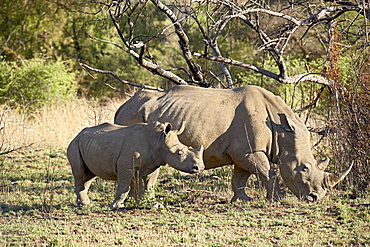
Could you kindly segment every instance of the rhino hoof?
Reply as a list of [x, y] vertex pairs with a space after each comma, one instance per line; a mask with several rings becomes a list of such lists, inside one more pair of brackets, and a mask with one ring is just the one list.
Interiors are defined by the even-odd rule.
[[126, 208], [125, 207], [123, 203], [119, 203], [115, 202], [111, 205], [110, 209], [111, 207], [111, 210], [118, 210]]
[[253, 198], [250, 197], [246, 195], [241, 196], [239, 195], [233, 195], [235, 196], [231, 199], [231, 203], [238, 202], [238, 201], [243, 202], [248, 202], [253, 201]]
[[79, 206], [84, 206], [90, 204], [90, 200], [86, 201], [78, 201], [80, 200], [76, 201], [76, 204]]
[[164, 205], [160, 203], [153, 203], [155, 204], [151, 205], [152, 208], [157, 209], [164, 208]]

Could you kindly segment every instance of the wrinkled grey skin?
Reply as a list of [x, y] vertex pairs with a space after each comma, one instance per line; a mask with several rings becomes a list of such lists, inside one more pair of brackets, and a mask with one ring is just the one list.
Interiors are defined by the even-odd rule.
[[[285, 103], [281, 98], [257, 86], [247, 86], [230, 90], [220, 89], [211, 89], [189, 86], [176, 86], [163, 92], [147, 91], [139, 91], [119, 108], [115, 117], [115, 123], [125, 125], [142, 122], [161, 121], [169, 122], [178, 127], [182, 121], [186, 121], [187, 128], [179, 137], [184, 144], [195, 146], [204, 145], [204, 162], [207, 169], [218, 167], [231, 164], [235, 164], [234, 172], [232, 180], [232, 188], [234, 195], [232, 202], [238, 200], [247, 201], [251, 199], [245, 192], [246, 183], [251, 174], [256, 174], [267, 189], [267, 200], [278, 200], [281, 196], [274, 169], [270, 166], [270, 162], [278, 165], [282, 178], [289, 189], [301, 200], [314, 201], [323, 198], [329, 188], [341, 181], [348, 173], [353, 165], [338, 173], [329, 173], [324, 171], [329, 161], [318, 163], [311, 153], [309, 132], [304, 124], [299, 118]], [[147, 178], [153, 181], [157, 180], [158, 170]]]
[[[73, 173], [75, 184], [75, 192], [77, 196], [76, 203], [80, 205], [89, 204], [90, 201], [87, 195], [87, 192], [91, 183], [96, 176], [100, 177], [106, 180], [116, 180], [117, 184], [116, 197], [111, 207], [112, 209], [124, 207], [124, 201], [127, 195], [130, 191], [130, 184], [134, 184], [135, 176], [138, 176], [143, 179], [149, 174], [151, 174], [161, 166], [167, 163], [174, 168], [187, 173], [195, 173], [204, 169], [203, 157], [203, 145], [196, 150], [190, 148], [180, 143], [178, 136], [183, 131], [183, 127], [178, 130], [171, 130], [172, 127], [170, 123], [164, 123], [154, 122], [149, 124], [137, 124], [126, 127], [105, 123], [94, 127], [86, 128], [79, 133], [72, 141], [67, 150], [67, 154]], [[146, 183], [143, 189], [149, 189], [153, 184]]]

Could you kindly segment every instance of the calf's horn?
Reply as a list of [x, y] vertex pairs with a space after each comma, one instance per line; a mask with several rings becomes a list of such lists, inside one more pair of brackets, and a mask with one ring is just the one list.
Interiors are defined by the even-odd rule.
[[350, 166], [349, 166], [345, 169], [339, 172], [335, 173], [327, 173], [326, 180], [327, 178], [327, 185], [328, 187], [332, 187], [336, 185], [338, 183], [343, 180], [345, 176], [349, 173], [352, 168], [354, 164], [354, 161], [353, 161]]

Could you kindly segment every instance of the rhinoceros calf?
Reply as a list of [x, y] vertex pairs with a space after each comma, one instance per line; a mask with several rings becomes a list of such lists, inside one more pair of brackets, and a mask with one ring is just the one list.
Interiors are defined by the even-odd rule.
[[[195, 173], [204, 169], [203, 156], [203, 145], [196, 150], [190, 148], [180, 143], [178, 136], [184, 129], [184, 123], [179, 130], [171, 130], [172, 127], [170, 123], [164, 123], [154, 122], [149, 124], [136, 124], [128, 127], [105, 123], [94, 127], [86, 128], [79, 133], [72, 141], [68, 147], [67, 154], [73, 173], [75, 184], [75, 192], [77, 196], [76, 203], [80, 205], [89, 204], [90, 201], [87, 195], [87, 192], [91, 183], [96, 176], [100, 177], [106, 180], [116, 180], [118, 185], [116, 191], [116, 196], [111, 208], [120, 208], [124, 207], [124, 201], [130, 190], [130, 185], [136, 174], [142, 178], [150, 174], [162, 165], [167, 163], [174, 168], [187, 173]], [[153, 184], [146, 184], [144, 188], [148, 189]]]
[[[269, 163], [274, 163], [279, 166], [281, 175], [289, 189], [300, 199], [304, 200], [315, 201], [323, 197], [328, 189], [343, 179], [348, 173], [352, 166], [338, 173], [330, 173], [324, 171], [329, 162], [317, 162], [311, 152], [309, 131], [300, 119], [285, 103], [281, 98], [259, 87], [249, 86], [233, 89], [211, 89], [189, 86], [176, 86], [163, 92], [147, 91], [139, 91], [119, 108], [115, 117], [115, 123], [125, 125], [142, 122], [159, 121], [169, 122], [178, 127], [182, 121], [186, 121], [186, 130], [178, 137], [186, 145], [204, 145], [204, 162], [207, 169], [218, 167], [231, 164], [235, 164], [234, 172], [232, 180], [232, 187], [234, 194], [232, 201], [241, 200], [250, 200], [245, 191], [246, 182], [251, 174], [256, 174], [268, 190], [267, 199], [275, 200], [280, 198], [280, 190], [277, 184], [276, 175]], [[158, 171], [148, 176], [152, 184], [156, 178]]]

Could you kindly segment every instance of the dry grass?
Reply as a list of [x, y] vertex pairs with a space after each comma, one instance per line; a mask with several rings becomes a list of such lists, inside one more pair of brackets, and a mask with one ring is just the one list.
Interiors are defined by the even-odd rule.
[[35, 147], [66, 147], [71, 140], [85, 127], [92, 126], [105, 122], [113, 122], [115, 112], [124, 100], [114, 99], [104, 103], [100, 103], [84, 100], [75, 100], [58, 105], [48, 106], [34, 112], [26, 114], [18, 110], [13, 109], [7, 105], [0, 105], [0, 150], [1, 152], [31, 145]]

